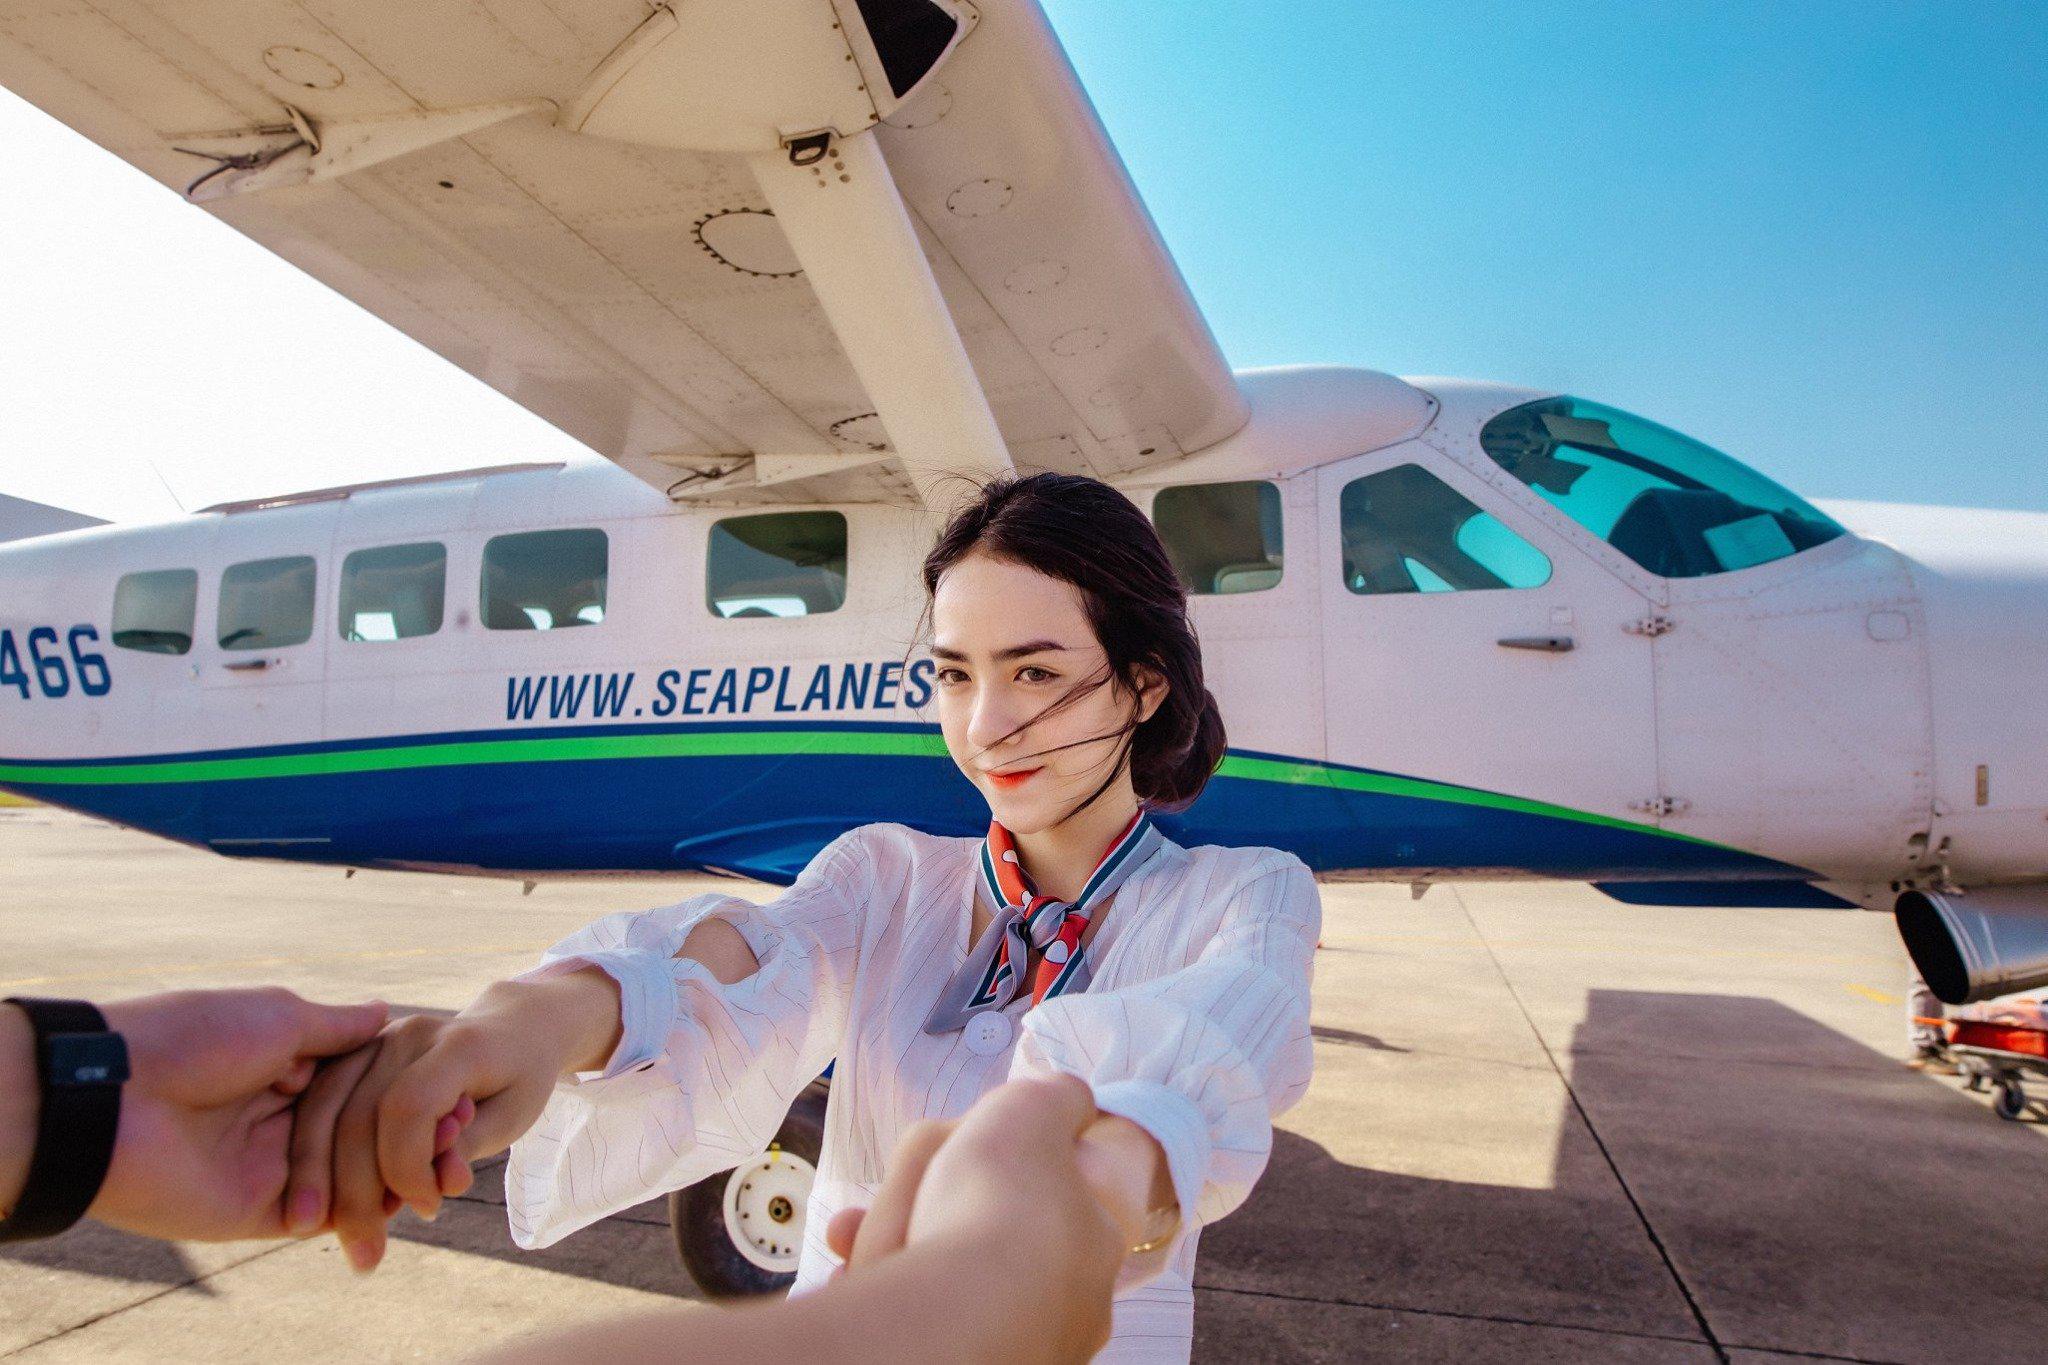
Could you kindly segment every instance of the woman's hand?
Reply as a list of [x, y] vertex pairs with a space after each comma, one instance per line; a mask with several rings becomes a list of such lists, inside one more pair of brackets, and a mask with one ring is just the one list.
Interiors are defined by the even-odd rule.
[[1117, 1115], [1100, 1114], [1083, 1131], [1077, 1143], [1076, 1160], [1084, 1179], [1108, 1215], [1125, 1231], [1127, 1246], [1137, 1246], [1156, 1237], [1162, 1221], [1170, 1228], [1177, 1219], [1178, 1205], [1163, 1147], [1149, 1132], [1135, 1122]]
[[305, 1233], [332, 1226], [357, 1270], [372, 1270], [384, 1253], [386, 1219], [404, 1203], [431, 1219], [444, 1197], [465, 1192], [472, 1180], [468, 1164], [503, 1151], [537, 1120], [555, 1083], [566, 1072], [600, 1067], [616, 1042], [619, 1005], [616, 985], [599, 970], [586, 969], [539, 981], [496, 983], [452, 1020], [413, 1015], [390, 1025], [372, 1046], [328, 1066], [301, 1098], [292, 1140], [292, 1182], [286, 1198], [293, 1230]]

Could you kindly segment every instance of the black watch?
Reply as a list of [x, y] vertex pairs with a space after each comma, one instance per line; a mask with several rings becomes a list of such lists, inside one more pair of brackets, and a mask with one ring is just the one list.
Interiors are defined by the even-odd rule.
[[119, 1124], [121, 1086], [129, 1077], [128, 1053], [122, 1036], [107, 1030], [105, 1017], [95, 1006], [83, 1001], [9, 997], [4, 1003], [24, 1011], [34, 1031], [34, 1057], [41, 1099], [35, 1147], [23, 1188], [13, 1210], [0, 1223], [0, 1243], [51, 1237], [76, 1224], [96, 1198], [109, 1168]]

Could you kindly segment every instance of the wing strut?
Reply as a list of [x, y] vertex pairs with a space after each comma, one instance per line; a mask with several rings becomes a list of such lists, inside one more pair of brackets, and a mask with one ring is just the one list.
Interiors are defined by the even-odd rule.
[[[663, 4], [597, 68], [563, 110], [559, 125], [581, 133], [642, 144], [743, 155], [885, 430], [905, 475], [927, 506], [940, 511], [960, 493], [944, 477], [959, 472], [981, 480], [1012, 469], [1009, 454], [873, 130], [940, 67], [976, 24], [975, 11], [958, 0], [897, 0], [875, 7], [866, 0], [697, 0], [689, 5]], [[890, 19], [877, 34], [867, 27], [870, 9]]]
[[944, 487], [945, 476], [964, 473], [980, 481], [1013, 470], [1008, 451], [882, 152], [872, 132], [845, 138], [792, 139], [789, 150], [751, 154], [750, 166], [839, 341], [880, 417], [895, 453], [926, 506], [938, 510], [961, 491]]

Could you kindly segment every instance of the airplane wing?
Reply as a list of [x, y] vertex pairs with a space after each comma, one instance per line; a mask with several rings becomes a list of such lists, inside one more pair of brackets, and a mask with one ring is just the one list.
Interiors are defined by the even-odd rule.
[[[171, 188], [263, 172], [279, 147], [312, 141], [327, 165], [321, 176], [207, 200], [205, 209], [672, 497], [894, 501], [915, 498], [864, 385], [742, 157], [605, 140], [562, 126], [609, 61], [654, 19], [687, 22], [702, 0], [221, 0], [0, 0], [0, 82]], [[944, 3], [973, 21], [943, 62], [873, 129], [1004, 444], [1016, 466], [1116, 476], [1200, 450], [1239, 429], [1248, 412], [1229, 369], [1035, 0], [831, 0], [875, 25]], [[307, 383], [346, 384], [346, 374], [322, 373], [311, 345]]]

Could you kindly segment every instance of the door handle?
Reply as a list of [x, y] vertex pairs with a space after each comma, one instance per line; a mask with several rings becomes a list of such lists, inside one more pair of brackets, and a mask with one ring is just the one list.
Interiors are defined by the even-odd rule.
[[1561, 653], [1573, 650], [1575, 646], [1572, 636], [1547, 636], [1502, 637], [1496, 642], [1502, 648]]
[[228, 671], [245, 672], [262, 671], [270, 667], [272, 661], [265, 658], [257, 658], [226, 663], [222, 667]]

